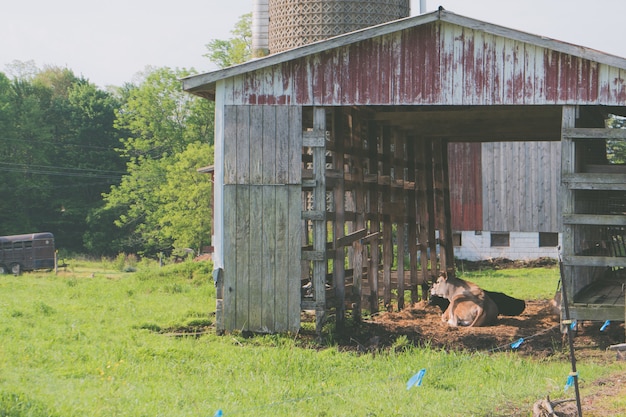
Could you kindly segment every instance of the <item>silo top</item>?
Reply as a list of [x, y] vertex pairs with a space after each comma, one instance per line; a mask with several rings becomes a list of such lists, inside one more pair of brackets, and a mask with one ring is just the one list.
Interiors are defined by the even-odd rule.
[[364, 28], [410, 16], [410, 0], [269, 0], [269, 49], [272, 54]]

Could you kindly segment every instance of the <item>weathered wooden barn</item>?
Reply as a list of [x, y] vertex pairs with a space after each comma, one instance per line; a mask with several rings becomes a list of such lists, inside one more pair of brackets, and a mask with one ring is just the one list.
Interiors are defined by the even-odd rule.
[[[498, 182], [479, 206], [472, 206], [475, 194], [462, 195], [463, 207], [451, 207], [449, 172], [470, 178], [469, 148], [489, 143], [511, 148], [518, 142], [560, 143], [560, 159], [556, 161], [537, 147], [536, 165], [549, 164], [559, 189], [557, 213], [553, 213], [562, 234], [562, 255], [572, 318], [623, 320], [626, 258], [626, 173], [622, 166], [612, 163], [612, 143], [626, 140], [626, 130], [606, 128], [608, 114], [626, 115], [626, 59], [439, 10], [363, 29], [220, 70], [183, 79], [183, 90], [216, 101], [214, 261], [218, 300], [217, 329], [274, 332], [299, 330], [302, 310], [315, 310], [318, 331], [331, 310], [341, 324], [348, 308], [358, 317], [362, 309], [403, 307], [405, 290], [417, 301], [421, 284], [441, 270], [454, 271], [452, 209], [463, 210], [472, 218], [483, 215], [487, 202], [495, 220], [505, 222], [514, 215], [532, 223], [555, 195], [551, 190], [538, 190], [536, 196], [512, 195]], [[518, 176], [517, 181], [536, 181]]]

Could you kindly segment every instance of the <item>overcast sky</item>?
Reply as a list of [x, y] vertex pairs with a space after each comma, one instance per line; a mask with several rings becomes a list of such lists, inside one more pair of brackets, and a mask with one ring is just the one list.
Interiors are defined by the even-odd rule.
[[[194, 68], [201, 73], [215, 69], [205, 56], [207, 43], [213, 39], [230, 39], [233, 26], [240, 16], [252, 11], [253, 0], [111, 0], [96, 2], [81, 0], [23, 0], [3, 2], [0, 15], [0, 71], [7, 72], [7, 65], [16, 60], [25, 62], [32, 60], [39, 67], [50, 65], [66, 67], [101, 87], [117, 85], [132, 81], [135, 75], [148, 67]], [[440, 5], [452, 12], [480, 20], [592, 48], [626, 58], [626, 0], [426, 0], [427, 11], [433, 11]], [[412, 0], [412, 15], [419, 14], [419, 0]]]

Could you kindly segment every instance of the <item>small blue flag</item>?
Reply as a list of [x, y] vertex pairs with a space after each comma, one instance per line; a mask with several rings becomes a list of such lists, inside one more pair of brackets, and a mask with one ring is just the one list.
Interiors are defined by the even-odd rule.
[[414, 386], [414, 385], [419, 386], [421, 386], [423, 377], [426, 371], [426, 369], [422, 369], [419, 371], [413, 376], [410, 379], [407, 383], [407, 390]]
[[573, 320], [570, 326], [571, 331], [572, 330], [575, 330], [577, 323], [577, 321], [575, 320]]
[[510, 345], [512, 349], [516, 349], [525, 341], [523, 340], [525, 339], [521, 338], [519, 339]]
[[610, 324], [610, 320], [606, 320], [600, 329], [601, 332], [605, 331], [606, 329]]
[[564, 391], [566, 391], [573, 385], [574, 381], [574, 377], [573, 375], [569, 375], [567, 379], [566, 386], [565, 384]]
[[214, 417], [222, 417], [223, 415], [223, 411], [220, 409], [218, 409], [214, 415]]

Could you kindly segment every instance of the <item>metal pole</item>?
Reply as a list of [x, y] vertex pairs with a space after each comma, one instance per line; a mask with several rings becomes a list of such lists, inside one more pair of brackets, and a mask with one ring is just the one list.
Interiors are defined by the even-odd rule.
[[561, 320], [561, 323], [567, 325], [567, 331], [572, 371], [570, 374], [573, 378], [574, 382], [575, 392], [578, 413], [578, 417], [582, 417], [582, 410], [578, 380], [578, 375], [574, 350], [573, 338], [571, 326], [572, 321], [570, 317], [564, 273], [563, 268], [563, 264], [560, 253], [560, 246], [559, 249], [559, 263], [561, 283], [562, 302], [565, 315], [565, 320]]

